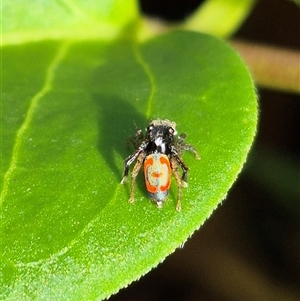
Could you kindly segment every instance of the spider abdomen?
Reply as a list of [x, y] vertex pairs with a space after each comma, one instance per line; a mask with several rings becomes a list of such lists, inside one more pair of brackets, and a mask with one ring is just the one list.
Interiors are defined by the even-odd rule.
[[146, 186], [148, 194], [151, 199], [156, 202], [159, 207], [160, 207], [167, 196], [170, 188], [171, 178], [171, 168], [169, 159], [167, 155], [159, 153], [154, 153], [147, 156], [144, 161], [144, 173]]

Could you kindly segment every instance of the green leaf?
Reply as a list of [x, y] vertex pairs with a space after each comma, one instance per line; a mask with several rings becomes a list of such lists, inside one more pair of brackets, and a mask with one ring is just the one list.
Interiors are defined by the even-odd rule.
[[100, 39], [111, 40], [120, 34], [127, 24], [138, 19], [137, 1], [133, 0], [103, 0], [99, 1], [91, 0], [63, 0], [59, 1], [39, 0], [15, 0], [13, 1], [3, 1], [1, 9], [6, 13], [1, 14], [2, 20], [2, 41], [3, 45], [24, 43], [30, 41], [35, 41], [51, 39], [70, 39], [81, 40]]
[[182, 24], [182, 28], [190, 30], [194, 30], [208, 33], [222, 37], [227, 37], [231, 35], [236, 32], [239, 27], [249, 14], [256, 1], [257, 0], [238, 0], [240, 1], [232, 0], [206, 0], [200, 6], [192, 15], [189, 19], [188, 19]]
[[[257, 101], [252, 81], [240, 57], [228, 46], [217, 38], [193, 32], [174, 32], [137, 44], [122, 39], [112, 44], [103, 41], [67, 42], [46, 41], [3, 48], [2, 133], [2, 188], [1, 192], [2, 246], [2, 285], [1, 299], [6, 300], [92, 300], [106, 298], [150, 270], [171, 253], [199, 228], [223, 199], [243, 166], [255, 135], [257, 120]], [[190, 168], [189, 185], [183, 192], [181, 213], [175, 210], [177, 191], [174, 180], [169, 197], [161, 210], [149, 201], [144, 187], [143, 176], [139, 176], [134, 203], [129, 205], [129, 183], [121, 185], [123, 161], [133, 150], [126, 147], [126, 138], [135, 132], [134, 122], [144, 129], [149, 118], [167, 118], [176, 122], [178, 131], [187, 133], [186, 141], [196, 147], [201, 156], [200, 162], [187, 152], [182, 158]]]
[[300, 5], [300, 0], [289, 0], [295, 2], [299, 7]]

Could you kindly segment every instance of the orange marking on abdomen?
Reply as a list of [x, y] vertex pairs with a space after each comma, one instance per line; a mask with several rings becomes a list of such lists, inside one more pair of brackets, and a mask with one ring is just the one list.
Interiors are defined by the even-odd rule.
[[161, 177], [162, 173], [160, 172], [153, 172], [152, 175], [154, 178], [158, 178]]
[[148, 192], [154, 194], [161, 192], [167, 192], [170, 187], [170, 180], [171, 172], [170, 163], [168, 157], [164, 154], [151, 154], [147, 156], [144, 162], [144, 171], [146, 187]]

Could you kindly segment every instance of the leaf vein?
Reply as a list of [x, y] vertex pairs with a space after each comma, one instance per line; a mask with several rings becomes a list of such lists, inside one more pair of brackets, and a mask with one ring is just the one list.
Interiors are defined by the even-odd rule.
[[0, 198], [0, 205], [2, 205], [6, 196], [8, 192], [10, 180], [15, 169], [16, 169], [17, 165], [18, 158], [23, 137], [25, 133], [33, 119], [36, 108], [41, 99], [48, 93], [51, 91], [55, 71], [60, 62], [62, 61], [65, 56], [69, 46], [69, 42], [64, 42], [59, 48], [52, 61], [46, 71], [45, 81], [40, 91], [35, 94], [30, 101], [27, 113], [22, 124], [18, 130], [16, 134], [15, 142], [12, 154], [11, 162], [9, 167], [4, 175], [3, 182], [3, 187]]
[[135, 47], [134, 48], [134, 52], [136, 56], [137, 61], [143, 69], [149, 80], [150, 86], [150, 91], [149, 96], [147, 101], [148, 103], [146, 114], [147, 119], [150, 119], [151, 114], [153, 106], [154, 98], [154, 96], [156, 92], [156, 87], [155, 78], [152, 72], [150, 67], [145, 60], [141, 53], [141, 52], [137, 46]]

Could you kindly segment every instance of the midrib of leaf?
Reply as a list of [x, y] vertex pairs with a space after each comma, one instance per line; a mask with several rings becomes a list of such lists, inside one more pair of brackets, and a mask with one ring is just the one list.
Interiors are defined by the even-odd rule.
[[15, 142], [12, 153], [11, 163], [10, 163], [9, 167], [4, 175], [3, 182], [3, 188], [1, 194], [0, 201], [2, 205], [7, 194], [8, 194], [10, 181], [12, 179], [12, 175], [14, 171], [17, 167], [18, 159], [23, 137], [26, 131], [29, 127], [33, 119], [36, 107], [43, 97], [51, 91], [54, 78], [55, 71], [60, 63], [64, 58], [70, 46], [69, 42], [62, 43], [49, 66], [46, 72], [45, 80], [44, 84], [40, 90], [33, 96], [30, 102], [24, 121], [17, 132]]
[[133, 48], [134, 53], [136, 57], [137, 61], [140, 65], [144, 71], [149, 80], [150, 86], [150, 91], [149, 96], [147, 100], [147, 103], [146, 118], [149, 120], [151, 116], [152, 108], [153, 108], [154, 96], [156, 92], [156, 89], [155, 76], [152, 74], [150, 66], [147, 63], [143, 57], [140, 50], [136, 44]]

